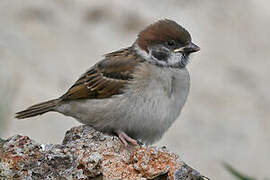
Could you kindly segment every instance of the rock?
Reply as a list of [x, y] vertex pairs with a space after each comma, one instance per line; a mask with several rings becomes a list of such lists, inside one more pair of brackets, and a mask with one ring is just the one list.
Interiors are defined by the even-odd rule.
[[165, 148], [140, 146], [134, 147], [132, 146], [125, 148], [117, 137], [107, 135], [97, 131], [88, 126], [83, 125], [70, 129], [66, 134], [62, 144], [40, 144], [26, 136], [15, 135], [5, 140], [0, 140], [0, 178], [7, 179], [80, 179], [111, 179], [115, 180], [126, 179], [155, 179], [200, 180], [207, 179], [198, 172], [181, 161], [177, 155], [170, 152]]

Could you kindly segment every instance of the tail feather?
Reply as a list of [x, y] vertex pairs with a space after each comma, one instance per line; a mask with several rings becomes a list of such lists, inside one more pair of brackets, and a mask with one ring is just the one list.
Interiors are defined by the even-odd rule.
[[53, 111], [55, 106], [62, 100], [58, 99], [55, 99], [53, 100], [52, 100], [40, 103], [29, 107], [25, 110], [18, 112], [17, 112], [15, 117], [19, 119], [21, 119], [33, 117], [39, 115], [41, 115], [47, 112], [52, 111]]

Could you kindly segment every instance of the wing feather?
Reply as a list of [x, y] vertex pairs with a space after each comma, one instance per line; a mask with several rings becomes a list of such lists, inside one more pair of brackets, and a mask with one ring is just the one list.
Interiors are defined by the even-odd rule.
[[123, 93], [123, 89], [133, 78], [133, 73], [137, 65], [139, 65], [144, 59], [137, 57], [137, 56], [134, 50], [131, 47], [126, 49], [121, 50], [105, 55], [104, 59], [95, 65], [80, 77], [70, 89], [62, 96], [62, 100], [90, 99], [94, 99], [107, 98], [111, 97], [111, 96]]

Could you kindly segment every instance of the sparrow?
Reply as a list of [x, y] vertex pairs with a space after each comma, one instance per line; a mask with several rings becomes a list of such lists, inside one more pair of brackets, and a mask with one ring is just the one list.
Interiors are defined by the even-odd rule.
[[93, 66], [83, 74], [79, 78], [68, 90], [65, 94], [58, 98], [37, 104], [30, 107], [25, 110], [16, 113], [16, 118], [21, 119], [28, 118], [46, 113], [52, 111], [58, 112], [74, 118], [80, 122], [90, 126], [97, 130], [108, 134], [117, 135], [126, 147], [129, 143], [136, 145], [140, 142], [147, 144], [151, 144], [160, 139], [178, 117], [185, 103], [189, 93], [190, 83], [189, 71], [185, 68], [189, 61], [190, 54], [198, 51], [201, 49], [192, 42], [191, 36], [188, 31], [174, 21], [167, 19], [162, 19], [150, 25], [139, 33], [134, 43], [129, 47], [104, 55], [104, 58]]

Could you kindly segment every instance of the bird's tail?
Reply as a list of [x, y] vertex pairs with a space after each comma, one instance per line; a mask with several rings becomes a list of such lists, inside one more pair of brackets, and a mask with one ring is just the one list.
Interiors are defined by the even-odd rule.
[[39, 115], [41, 115], [47, 112], [52, 111], [53, 111], [55, 106], [62, 100], [58, 99], [54, 99], [49, 101], [48, 101], [37, 104], [29, 107], [25, 110], [18, 112], [17, 112], [15, 117], [19, 119], [21, 119], [33, 117]]

